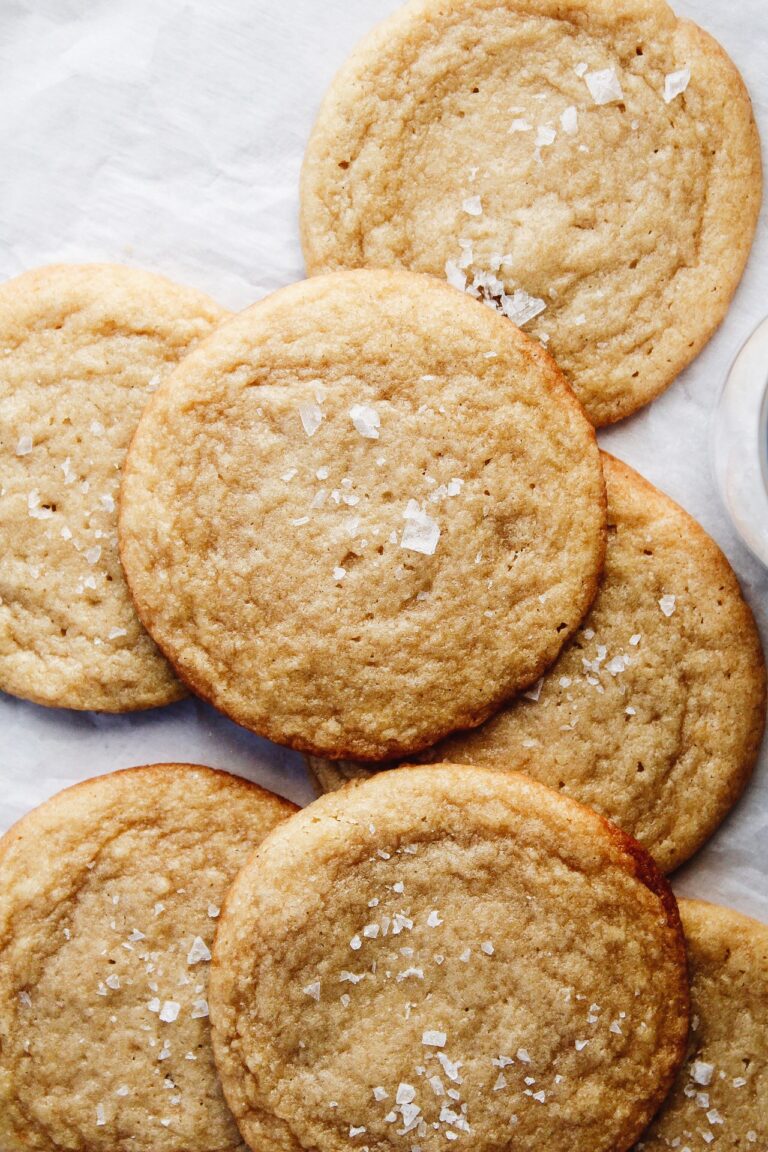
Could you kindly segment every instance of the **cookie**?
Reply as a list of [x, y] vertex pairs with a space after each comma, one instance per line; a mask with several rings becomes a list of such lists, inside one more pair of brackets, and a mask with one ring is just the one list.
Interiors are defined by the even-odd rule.
[[210, 1046], [207, 995], [210, 952], [221, 905], [230, 882], [254, 846], [296, 807], [245, 781], [210, 769], [184, 765], [161, 765], [115, 773], [66, 790], [25, 818], [0, 843], [0, 1147], [6, 1152], [234, 1152], [242, 1147], [219, 1087]]
[[443, 277], [489, 304], [545, 342], [570, 380], [593, 422], [603, 425], [625, 417], [657, 396], [697, 354], [723, 318], [745, 265], [758, 219], [762, 188], [760, 146], [747, 91], [732, 61], [709, 35], [687, 20], [679, 20], [663, 0], [411, 0], [359, 47], [331, 86], [309, 144], [303, 172], [302, 233], [309, 274], [356, 267], [402, 267]]
[[[432, 758], [522, 771], [599, 811], [641, 842], [662, 869], [669, 872], [691, 856], [713, 832], [741, 794], [755, 765], [765, 724], [766, 704], [765, 666], [759, 634], [731, 567], [715, 543], [688, 514], [626, 465], [604, 453], [609, 528], [606, 567], [600, 592], [581, 630], [534, 691], [515, 700], [477, 731], [457, 734], [428, 754]], [[324, 791], [369, 774], [366, 765], [313, 759], [310, 764]]]
[[223, 311], [204, 295], [145, 272], [117, 265], [49, 266], [0, 285], [0, 532], [4, 542], [0, 552], [0, 689], [42, 705], [120, 713], [170, 703], [185, 692], [137, 619], [126, 587], [117, 552], [117, 502], [123, 458], [144, 404], [168, 370], [224, 317]]
[[694, 901], [681, 901], [680, 910], [687, 942], [692, 985], [691, 995], [692, 1025], [687, 1060], [660, 1114], [638, 1145], [636, 1152], [664, 1152], [671, 1148], [689, 1148], [691, 1152], [701, 1152], [711, 1146], [720, 1150], [761, 1150], [768, 1147], [768, 927], [728, 909]]
[[515, 691], [535, 681], [576, 628], [594, 597], [604, 554], [604, 487], [594, 432], [550, 357], [512, 325], [433, 278], [399, 272], [361, 271], [322, 277], [284, 289], [231, 320], [183, 362], [146, 409], [129, 453], [122, 492], [121, 555], [139, 614], [152, 636], [190, 687], [238, 722], [271, 739], [314, 754], [380, 760], [426, 747], [453, 730], [478, 724]]
[[683, 940], [673, 896], [643, 849], [594, 813], [522, 776], [442, 765], [400, 769], [320, 800], [276, 830], [238, 877], [228, 897], [217, 935], [210, 989], [214, 1051], [227, 1100], [248, 1145], [259, 1152], [338, 1152], [346, 1148], [443, 1150], [452, 1144], [479, 1152], [539, 1147], [551, 1152], [619, 1152], [630, 1145], [659, 1106], [684, 1055], [688, 1023], [688, 992]]

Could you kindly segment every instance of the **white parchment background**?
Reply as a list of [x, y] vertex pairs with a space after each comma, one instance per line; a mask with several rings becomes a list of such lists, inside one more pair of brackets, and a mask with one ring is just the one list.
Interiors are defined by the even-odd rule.
[[[201, 288], [234, 310], [303, 275], [297, 229], [298, 179], [302, 153], [320, 98], [336, 69], [362, 34], [396, 7], [396, 0], [0, 0], [0, 279], [51, 261], [120, 261], [137, 264]], [[113, 718], [46, 710], [0, 695], [0, 832], [27, 809], [72, 782], [118, 768], [164, 760], [196, 761], [234, 770], [301, 802], [313, 796], [299, 758], [234, 726], [197, 700], [136, 717]], [[731, 361], [741, 344], [768, 311], [768, 235], [764, 216], [747, 274], [726, 323], [705, 352], [662, 399], [633, 419], [601, 436], [603, 444], [677, 499], [714, 535], [733, 562], [768, 639], [768, 577], [737, 542], [718, 501], [710, 470], [709, 437], [715, 403]], [[674, 880], [679, 891], [729, 904], [768, 921], [768, 757], [766, 753], [746, 798], [707, 847]], [[763, 0], [679, 0], [679, 11], [703, 24], [725, 45], [744, 73], [768, 145], [768, 8]]]

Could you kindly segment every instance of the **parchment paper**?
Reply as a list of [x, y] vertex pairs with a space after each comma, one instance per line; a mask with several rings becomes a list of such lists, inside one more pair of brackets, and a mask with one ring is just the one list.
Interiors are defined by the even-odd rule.
[[[0, 0], [0, 278], [52, 261], [121, 261], [139, 265], [203, 289], [231, 308], [240, 308], [304, 274], [297, 230], [298, 179], [302, 153], [319, 102], [334, 72], [360, 36], [397, 6], [395, 0], [12, 0]], [[42, 709], [0, 695], [0, 832], [35, 804], [71, 783], [114, 769], [165, 760], [196, 761], [234, 770], [302, 803], [313, 796], [299, 757], [244, 732], [196, 700], [135, 717], [113, 718]], [[728, 319], [711, 344], [664, 397], [633, 419], [601, 435], [602, 445], [637, 468], [695, 515], [726, 550], [768, 636], [768, 576], [737, 542], [716, 494], [710, 467], [709, 439], [714, 406], [730, 364], [741, 344], [768, 311], [768, 234], [764, 217], [748, 271]], [[725, 903], [768, 921], [768, 757], [765, 752], [749, 794], [707, 847], [674, 879], [679, 892]], [[678, 0], [679, 11], [707, 27], [735, 58], [751, 90], [764, 140], [768, 141], [768, 10], [764, 0]]]

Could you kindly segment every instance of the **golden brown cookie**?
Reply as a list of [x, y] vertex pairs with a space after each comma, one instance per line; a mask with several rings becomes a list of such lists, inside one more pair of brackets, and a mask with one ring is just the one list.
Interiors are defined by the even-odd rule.
[[[741, 794], [755, 765], [765, 724], [765, 666], [759, 635], [734, 573], [716, 544], [688, 514], [621, 461], [604, 454], [609, 520], [607, 561], [601, 590], [581, 629], [542, 682], [475, 731], [456, 734], [428, 754], [429, 758], [522, 771], [596, 809], [640, 841], [664, 871], [671, 871], [694, 853], [713, 832]], [[324, 791], [370, 774], [366, 765], [313, 759], [309, 763]]]
[[219, 911], [230, 882], [251, 851], [295, 806], [241, 779], [194, 765], [161, 765], [115, 773], [69, 789], [28, 815], [0, 841], [0, 1148], [8, 1152], [238, 1152], [242, 1146], [219, 1087], [210, 1046], [207, 995], [210, 954]]
[[577, 627], [594, 596], [604, 556], [604, 487], [594, 432], [550, 357], [512, 325], [433, 278], [399, 272], [361, 271], [322, 277], [284, 289], [231, 320], [182, 363], [147, 408], [129, 453], [122, 492], [121, 554], [139, 614], [155, 640], [190, 686], [238, 722], [280, 743], [319, 754], [379, 760], [423, 748], [454, 729], [478, 724], [515, 691], [535, 681]]
[[648, 856], [636, 844], [593, 812], [522, 776], [441, 764], [380, 774], [364, 784], [324, 797], [274, 832], [241, 873], [227, 899], [217, 936], [210, 990], [214, 1051], [225, 1094], [245, 1140], [257, 1152], [336, 1152], [351, 1148], [432, 1152], [455, 1146], [478, 1152], [539, 1148], [552, 1152], [623, 1152], [635, 1139], [663, 1099], [684, 1055], [688, 1023], [688, 991], [683, 939], [673, 896]]
[[32, 271], [0, 286], [0, 680], [0, 690], [49, 706], [121, 712], [164, 704], [184, 696], [184, 690], [137, 620], [126, 586], [117, 553], [117, 508], [122, 462], [143, 406], [171, 367], [222, 319], [225, 312], [204, 295], [138, 269], [108, 265], [60, 266]]
[[681, 901], [680, 908], [686, 938], [692, 986], [691, 991], [692, 1022], [687, 1061], [659, 1116], [637, 1146], [637, 1152], [667, 1152], [668, 1148], [701, 1152], [709, 1148], [734, 1152], [759, 1152], [768, 1147], [768, 927], [728, 909], [693, 901]]
[[309, 274], [353, 267], [402, 267], [438, 275], [491, 304], [548, 345], [596, 425], [625, 417], [658, 395], [695, 356], [723, 318], [745, 265], [758, 217], [762, 186], [760, 146], [748, 95], [734, 64], [710, 36], [688, 20], [679, 20], [663, 0], [411, 0], [361, 44], [332, 84], [310, 141], [303, 171], [302, 232]]

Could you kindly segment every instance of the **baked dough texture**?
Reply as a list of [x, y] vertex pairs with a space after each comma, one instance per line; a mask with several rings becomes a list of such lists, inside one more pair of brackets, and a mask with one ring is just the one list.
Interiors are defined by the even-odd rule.
[[494, 312], [458, 294], [435, 278], [400, 272], [360, 271], [321, 277], [281, 290], [224, 325], [181, 364], [147, 407], [128, 455], [123, 486], [120, 531], [123, 564], [143, 623], [186, 682], [234, 720], [282, 744], [321, 755], [379, 760], [427, 747], [450, 731], [479, 724], [511, 694], [535, 681], [577, 627], [595, 596], [605, 545], [604, 483], [593, 430], [549, 355]]
[[[599, 811], [640, 841], [665, 872], [678, 867], [708, 839], [742, 793], [755, 765], [766, 723], [765, 666], [759, 633], [734, 573], [716, 544], [687, 513], [626, 465], [604, 453], [603, 460], [608, 496], [608, 548], [601, 590], [580, 631], [533, 692], [517, 698], [477, 731], [457, 734], [426, 755], [430, 758], [521, 771]], [[370, 773], [366, 765], [313, 759], [309, 763], [324, 791]]]
[[228, 897], [217, 935], [210, 989], [214, 1050], [225, 1094], [247, 1144], [256, 1152], [341, 1152], [350, 1148], [436, 1152], [452, 1145], [483, 1152], [539, 1147], [550, 1152], [623, 1152], [635, 1139], [663, 1099], [686, 1050], [688, 991], [683, 939], [673, 896], [642, 848], [594, 813], [522, 776], [442, 765], [401, 769], [320, 799], [275, 831], [242, 871]]
[[26, 817], [0, 841], [0, 1147], [5, 1152], [240, 1152], [242, 1145], [218, 1084], [210, 1043], [207, 997], [209, 961], [219, 910], [231, 880], [252, 850], [295, 806], [243, 780], [210, 769], [186, 765], [161, 765], [115, 773], [66, 790]]
[[123, 457], [146, 400], [174, 364], [216, 326], [226, 313], [204, 295], [144, 271], [111, 265], [58, 266], [31, 271], [0, 286], [0, 690], [49, 706], [122, 712], [164, 704], [183, 697], [184, 690], [138, 621], [126, 587], [117, 552], [117, 507]]
[[636, 1152], [665, 1152], [672, 1148], [689, 1148], [691, 1152], [702, 1152], [710, 1148], [743, 1152], [768, 1148], [768, 927], [726, 908], [686, 900], [679, 903], [686, 938], [691, 977], [692, 1023], [687, 1060], [660, 1114], [637, 1146]]
[[621, 419], [659, 395], [697, 354], [723, 318], [743, 271], [758, 219], [762, 190], [760, 144], [747, 91], [733, 62], [706, 32], [677, 16], [663, 0], [411, 0], [365, 40], [338, 74], [324, 102], [304, 160], [301, 229], [309, 274], [351, 267], [403, 267], [444, 277], [495, 305], [548, 345], [596, 425]]

